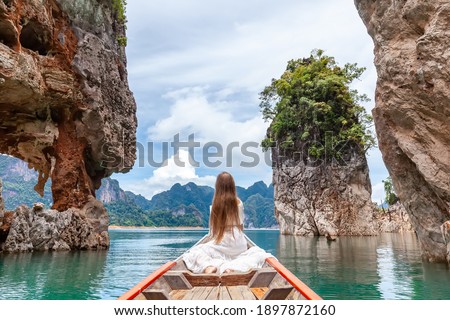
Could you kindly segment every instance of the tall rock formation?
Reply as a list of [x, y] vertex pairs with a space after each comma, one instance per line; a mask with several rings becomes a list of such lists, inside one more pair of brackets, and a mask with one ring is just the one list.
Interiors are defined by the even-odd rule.
[[275, 211], [282, 233], [300, 235], [322, 235], [334, 237], [340, 235], [377, 235], [377, 226], [374, 220], [375, 206], [371, 200], [371, 185], [365, 151], [373, 145], [374, 139], [367, 129], [371, 119], [360, 104], [364, 99], [356, 92], [350, 90], [349, 85], [354, 79], [358, 79], [364, 70], [353, 64], [338, 65], [333, 57], [328, 56], [321, 50], [314, 50], [308, 58], [289, 60], [286, 69], [279, 79], [273, 79], [271, 85], [264, 88], [260, 95], [263, 117], [271, 122], [265, 138], [262, 142], [263, 147], [272, 149], [274, 195]]
[[274, 194], [275, 202], [275, 214], [279, 223], [281, 233], [306, 236], [319, 235], [331, 236], [344, 235], [378, 235], [377, 227], [374, 219], [375, 207], [371, 200], [371, 186], [367, 162], [364, 154], [355, 151], [344, 165], [323, 164], [318, 166], [312, 166], [300, 160], [296, 160], [292, 155], [280, 155], [276, 149], [272, 149]]
[[431, 261], [445, 261], [450, 254], [440, 230], [441, 225], [450, 218], [450, 82], [450, 48], [449, 44], [450, 32], [450, 3], [446, 0], [413, 0], [401, 1], [383, 0], [377, 1], [355, 0], [356, 7], [374, 42], [375, 61], [378, 77], [376, 92], [376, 106], [373, 111], [380, 150], [399, 197], [406, 209], [420, 241], [424, 259]]
[[0, 152], [14, 156], [25, 161], [40, 174], [35, 190], [41, 194], [48, 178], [52, 179], [53, 209], [61, 212], [73, 209], [84, 210], [87, 204], [92, 203], [95, 192], [100, 186], [101, 179], [115, 172], [127, 172], [135, 161], [136, 104], [127, 82], [125, 50], [122, 46], [125, 35], [122, 1], [98, 0], [73, 1], [68, 0], [2, 0], [0, 4]]

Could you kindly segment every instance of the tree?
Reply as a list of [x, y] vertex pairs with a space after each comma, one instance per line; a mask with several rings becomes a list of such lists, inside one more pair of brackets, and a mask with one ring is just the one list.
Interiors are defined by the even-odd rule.
[[271, 85], [267, 86], [260, 94], [260, 106], [263, 118], [271, 123], [262, 145], [265, 150], [275, 146], [285, 150], [290, 149], [302, 152], [303, 157], [327, 159], [329, 160], [339, 158], [350, 151], [366, 152], [369, 148], [375, 145], [375, 138], [369, 129], [372, 124], [372, 117], [367, 114], [361, 103], [369, 100], [366, 95], [361, 95], [355, 90], [350, 89], [349, 85], [364, 72], [365, 68], [360, 68], [355, 64], [347, 64], [343, 67], [338, 66], [333, 57], [326, 56], [322, 50], [316, 50], [307, 58], [288, 61], [286, 70], [279, 79], [272, 79]]
[[388, 205], [392, 205], [398, 202], [399, 199], [398, 198], [395, 192], [392, 181], [392, 178], [389, 176], [386, 180], [382, 180], [383, 184], [384, 184], [385, 196], [385, 201]]

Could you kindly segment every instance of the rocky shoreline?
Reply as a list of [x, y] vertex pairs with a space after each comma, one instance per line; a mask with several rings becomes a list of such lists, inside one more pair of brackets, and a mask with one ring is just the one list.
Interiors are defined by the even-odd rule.
[[108, 215], [102, 203], [95, 198], [91, 197], [86, 205], [81, 209], [71, 208], [62, 212], [50, 209], [45, 209], [43, 205], [38, 203], [31, 208], [24, 205], [20, 206], [13, 211], [0, 212], [0, 252], [15, 253], [19, 252], [42, 251], [96, 250], [101, 249], [108, 249], [110, 241], [108, 231], [108, 224], [109, 220]]
[[410, 232], [414, 232], [414, 229], [411, 223], [408, 215], [403, 205], [399, 203], [397, 203], [385, 209], [379, 208], [375, 216], [375, 220], [378, 224], [379, 231], [382, 233], [395, 233]]
[[[10, 253], [40, 251], [58, 251], [107, 249], [109, 245], [109, 235], [108, 230], [129, 230], [133, 229], [146, 230], [208, 230], [201, 227], [154, 227], [132, 226], [108, 226], [108, 215], [101, 202], [92, 197], [86, 206], [81, 209], [71, 209], [61, 212], [45, 208], [43, 204], [37, 203], [31, 208], [20, 206], [14, 211], [3, 211], [3, 201], [0, 193], [0, 252]], [[405, 209], [399, 203], [386, 209], [379, 209], [373, 217], [374, 223], [378, 226], [376, 235], [383, 233], [391, 233], [414, 232]], [[277, 230], [275, 229], [245, 229], [249, 230]], [[0, 179], [0, 192], [3, 187]]]

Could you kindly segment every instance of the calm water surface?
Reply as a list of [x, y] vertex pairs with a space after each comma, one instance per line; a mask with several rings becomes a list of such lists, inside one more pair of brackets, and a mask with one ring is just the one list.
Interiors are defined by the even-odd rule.
[[[414, 234], [385, 234], [378, 237], [341, 237], [335, 242], [328, 242], [323, 238], [309, 238], [280, 235], [277, 230], [249, 230], [245, 233], [257, 244], [274, 255], [290, 270], [325, 299], [450, 299], [450, 270], [446, 265], [421, 262], [419, 247]], [[89, 251], [77, 252], [31, 253], [14, 255], [0, 254], [0, 299], [70, 299], [75, 300], [98, 299], [115, 299], [160, 266], [169, 260], [175, 259], [204, 235], [206, 230], [185, 231], [155, 230], [142, 230], [110, 230], [111, 248], [107, 251], [93, 252]]]

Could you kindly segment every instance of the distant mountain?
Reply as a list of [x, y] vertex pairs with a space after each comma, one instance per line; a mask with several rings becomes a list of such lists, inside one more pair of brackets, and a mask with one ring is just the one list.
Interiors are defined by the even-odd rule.
[[180, 205], [194, 205], [202, 212], [209, 212], [209, 207], [212, 201], [214, 193], [213, 188], [206, 186], [199, 186], [192, 182], [191, 182], [183, 186], [178, 183], [174, 184], [170, 190], [162, 192], [153, 196], [150, 209], [156, 210], [154, 209], [170, 210], [179, 206]]
[[128, 197], [125, 191], [120, 188], [119, 183], [117, 180], [106, 178], [108, 179], [104, 179], [103, 178], [101, 187], [98, 191], [97, 189], [96, 195], [97, 199], [98, 199], [104, 203], [109, 203], [119, 201], [126, 201]]
[[278, 225], [274, 215], [274, 206], [273, 193], [271, 198], [262, 196], [260, 193], [255, 193], [257, 194], [250, 195], [244, 203], [245, 212], [245, 216], [244, 225], [248, 228], [268, 228], [275, 227]]
[[129, 191], [125, 191], [126, 196], [129, 201], [134, 203], [138, 206], [144, 210], [149, 210], [152, 208], [152, 204], [151, 201], [141, 195], [137, 195]]
[[13, 210], [18, 206], [24, 204], [30, 206], [34, 203], [41, 202], [47, 206], [51, 206], [53, 202], [51, 192], [51, 188], [50, 183], [47, 183], [44, 190], [44, 195], [43, 199], [34, 189], [38, 179], [38, 174], [36, 171], [29, 169], [27, 163], [13, 157], [2, 155], [0, 153], [0, 176], [3, 181], [3, 198], [5, 202], [5, 210]]
[[[177, 184], [173, 185], [171, 189], [157, 194], [150, 200], [140, 195], [121, 189], [118, 180], [107, 178], [102, 180], [102, 185], [96, 193], [97, 198], [103, 202], [108, 210], [111, 225], [138, 226], [195, 226], [208, 227], [209, 219], [209, 210], [214, 194], [214, 189], [208, 186], [199, 186], [192, 182], [185, 185]], [[4, 188], [3, 195], [6, 209], [11, 210], [21, 204], [31, 206], [37, 202], [41, 202], [50, 207], [52, 203], [50, 183], [46, 185], [44, 198], [41, 198], [33, 189], [37, 181], [37, 173], [29, 169], [26, 163], [12, 157], [0, 155], [0, 176], [3, 180]], [[245, 216], [244, 226], [248, 228], [273, 228], [278, 227], [274, 214], [273, 189], [272, 185], [267, 186], [264, 182], [260, 181], [247, 188], [237, 187], [238, 195], [244, 204]]]
[[268, 187], [263, 181], [260, 181], [253, 184], [253, 185], [246, 189], [241, 187], [237, 187], [237, 191], [240, 198], [243, 202], [247, 201], [248, 198], [254, 195], [258, 194], [264, 198], [274, 199], [273, 198], [273, 193], [274, 191], [273, 186], [271, 183]]
[[[177, 184], [173, 185], [171, 189], [156, 195], [150, 200], [128, 191], [125, 192], [126, 200], [119, 196], [115, 198], [110, 195], [121, 195], [123, 190], [110, 190], [111, 187], [117, 188], [119, 183], [104, 183], [97, 193], [97, 197], [103, 201], [108, 209], [111, 219], [111, 224], [124, 225], [187, 226], [195, 226], [208, 227], [210, 206], [214, 195], [214, 189], [208, 186], [199, 186], [191, 182], [185, 185]], [[267, 186], [264, 182], [260, 181], [247, 188], [237, 187], [238, 195], [243, 202], [245, 215], [244, 226], [248, 228], [274, 228], [278, 227], [274, 214], [273, 189], [272, 185]], [[107, 199], [114, 199], [112, 202]]]

